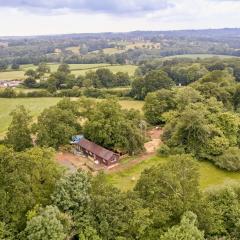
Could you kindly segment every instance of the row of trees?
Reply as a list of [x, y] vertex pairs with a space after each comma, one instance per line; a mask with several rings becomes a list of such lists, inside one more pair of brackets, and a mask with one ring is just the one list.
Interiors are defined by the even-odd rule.
[[239, 60], [227, 59], [221, 60], [217, 58], [200, 59], [194, 60], [188, 58], [184, 59], [180, 59], [164, 60], [159, 60], [143, 62], [139, 67], [136, 72], [136, 77], [132, 84], [132, 97], [138, 99], [143, 100], [149, 92], [153, 92], [163, 88], [169, 88], [174, 85], [181, 86], [185, 86], [193, 83], [203, 78], [206, 78], [202, 82], [207, 83], [209, 77], [211, 84], [218, 84], [212, 79], [214, 78], [219, 81], [223, 81], [225, 77], [227, 82], [231, 78], [236, 80], [238, 83], [240, 80], [240, 64]]
[[77, 239], [112, 240], [147, 239], [151, 240], [158, 239], [164, 240], [195, 239], [201, 240], [208, 239], [238, 239], [240, 235], [239, 227], [240, 213], [240, 190], [238, 185], [230, 185], [210, 191], [201, 192], [199, 188], [197, 162], [188, 155], [178, 155], [171, 158], [169, 162], [151, 168], [143, 172], [134, 189], [126, 193], [108, 184], [105, 176], [101, 174], [96, 177], [92, 177], [83, 171], [65, 175], [52, 159], [51, 150], [36, 148], [18, 153], [1, 145], [0, 150], [0, 171], [5, 174], [0, 175], [1, 202], [0, 211], [0, 239], [9, 240], [15, 239], [54, 240]]
[[106, 68], [100, 68], [95, 71], [91, 71], [87, 72], [85, 76], [79, 75], [81, 76], [75, 77], [71, 72], [69, 65], [65, 64], [61, 64], [56, 71], [48, 76], [45, 75], [50, 73], [50, 69], [48, 65], [44, 64], [40, 64], [35, 71], [31, 69], [27, 70], [25, 74], [27, 77], [23, 84], [27, 87], [32, 88], [40, 87], [38, 88], [47, 88], [50, 92], [54, 92], [60, 89], [72, 89], [73, 87], [98, 88], [108, 88], [120, 86], [130, 86], [130, 78], [128, 74], [123, 72], [118, 72], [115, 74]]
[[[143, 150], [144, 138], [141, 131], [141, 125], [142, 118], [139, 111], [133, 110], [123, 110], [116, 99], [110, 99], [99, 102], [83, 99], [78, 102], [76, 101], [70, 101], [70, 99], [64, 99], [57, 104], [57, 105], [44, 110], [37, 119], [37, 123], [32, 123], [32, 118], [26, 109], [22, 106], [18, 107], [15, 111], [12, 112], [12, 122], [10, 125], [6, 136], [5, 143], [14, 148], [15, 151], [22, 151], [33, 146], [33, 135], [36, 144], [42, 147], [51, 147], [57, 149], [63, 145], [68, 145], [72, 137], [80, 133], [84, 133], [85, 137], [96, 143], [120, 153], [124, 153], [135, 154]], [[82, 127], [80, 121], [85, 122]]]

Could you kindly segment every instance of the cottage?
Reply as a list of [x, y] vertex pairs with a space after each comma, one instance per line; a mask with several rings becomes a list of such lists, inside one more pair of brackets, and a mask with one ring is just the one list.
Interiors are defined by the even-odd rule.
[[77, 150], [82, 152], [87, 156], [95, 161], [95, 163], [99, 164], [103, 164], [107, 166], [113, 165], [114, 164], [118, 162], [120, 155], [102, 147], [84, 138], [81, 138], [79, 142], [75, 143], [76, 147]]

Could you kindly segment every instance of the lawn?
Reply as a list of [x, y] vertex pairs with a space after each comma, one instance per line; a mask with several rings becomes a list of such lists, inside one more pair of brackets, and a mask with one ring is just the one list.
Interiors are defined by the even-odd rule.
[[[8, 115], [19, 105], [23, 105], [29, 110], [30, 110], [32, 116], [35, 118], [41, 113], [44, 109], [56, 104], [61, 98], [22, 98], [12, 99], [0, 98], [0, 139], [3, 137], [11, 121], [11, 117]], [[122, 100], [124, 101], [119, 101], [122, 106], [122, 107], [128, 109], [132, 108], [136, 109], [141, 110], [143, 103], [144, 102], [138, 101]]]
[[[107, 175], [107, 178], [110, 183], [122, 190], [125, 191], [133, 189], [143, 170], [150, 167], [155, 165], [164, 163], [169, 160], [166, 158], [157, 157], [153, 157], [146, 160], [126, 170], [111, 174]], [[199, 162], [200, 184], [201, 189], [203, 190], [210, 187], [222, 184], [225, 182], [234, 180], [235, 181], [240, 181], [240, 172], [237, 173], [224, 171], [216, 167], [212, 164], [208, 162]]]
[[[90, 70], [95, 71], [100, 68], [108, 68], [115, 73], [120, 71], [129, 73], [129, 75], [134, 75], [135, 71], [138, 67], [134, 65], [111, 65], [106, 63], [102, 63], [100, 64], [69, 64], [72, 74], [75, 74], [76, 76], [81, 75], [85, 75], [86, 72]], [[30, 64], [26, 64], [28, 65], [22, 65], [18, 71], [12, 71], [0, 72], [0, 80], [25, 80], [25, 75], [24, 77], [25, 71], [32, 69], [36, 70], [37, 66]], [[56, 72], [59, 65], [60, 64], [48, 64], [51, 70], [51, 72]]]

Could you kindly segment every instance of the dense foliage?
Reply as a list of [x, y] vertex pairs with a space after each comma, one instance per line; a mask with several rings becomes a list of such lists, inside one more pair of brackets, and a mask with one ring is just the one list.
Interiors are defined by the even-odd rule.
[[[151, 168], [143, 172], [134, 190], [127, 193], [122, 192], [108, 184], [104, 175], [100, 174], [95, 178], [82, 171], [63, 175], [60, 170], [51, 159], [49, 150], [34, 149], [21, 153], [17, 153], [5, 147], [1, 147], [0, 156], [0, 172], [14, 171], [5, 175], [1, 175], [1, 184], [0, 233], [1, 239], [50, 239], [54, 240], [61, 239], [87, 239], [104, 240], [110, 239], [114, 240], [125, 239], [147, 239], [151, 240], [158, 239], [170, 239], [174, 240], [183, 239], [239, 239], [240, 201], [240, 188], [235, 184], [224, 186], [220, 189], [210, 190], [203, 193], [199, 190], [198, 175], [198, 167], [195, 160], [188, 155], [173, 156], [168, 162]], [[18, 177], [15, 172], [21, 173]], [[13, 201], [7, 201], [10, 197]]]
[[85, 137], [105, 147], [121, 153], [135, 154], [143, 150], [143, 146], [144, 140], [143, 135], [140, 128], [141, 120], [141, 116], [139, 111], [133, 110], [123, 110], [117, 101], [113, 99], [105, 100], [101, 102], [96, 103], [92, 108], [85, 116], [88, 119], [84, 125], [84, 133]]

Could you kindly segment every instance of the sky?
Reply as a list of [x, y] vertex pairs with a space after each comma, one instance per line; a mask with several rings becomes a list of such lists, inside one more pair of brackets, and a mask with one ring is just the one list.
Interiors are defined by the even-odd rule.
[[220, 28], [231, 27], [240, 27], [240, 0], [0, 0], [0, 36], [16, 36], [39, 35], [76, 33], [107, 32], [125, 32], [139, 30], [169, 30], [192, 29]]

